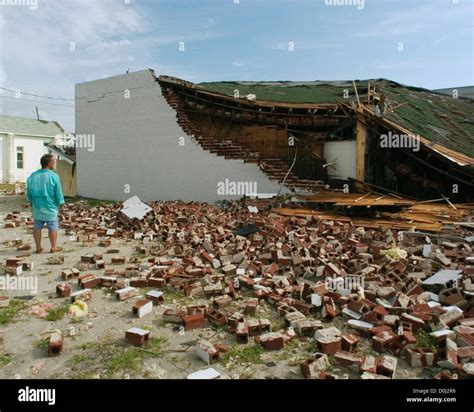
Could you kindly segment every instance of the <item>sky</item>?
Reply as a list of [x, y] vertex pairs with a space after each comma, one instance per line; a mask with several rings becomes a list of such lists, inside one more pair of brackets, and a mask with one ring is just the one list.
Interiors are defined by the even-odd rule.
[[74, 84], [152, 67], [157, 75], [166, 74], [194, 82], [229, 80], [338, 80], [386, 78], [405, 84], [433, 89], [474, 85], [474, 0], [0, 0], [0, 114], [35, 118], [37, 106], [41, 119], [57, 120], [70, 132], [74, 132]]

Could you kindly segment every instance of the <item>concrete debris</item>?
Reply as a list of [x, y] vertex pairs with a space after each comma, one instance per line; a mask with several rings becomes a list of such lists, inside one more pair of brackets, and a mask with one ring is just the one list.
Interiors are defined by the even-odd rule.
[[148, 341], [150, 333], [150, 331], [146, 330], [137, 327], [133, 327], [129, 329], [128, 329], [125, 334], [125, 338], [127, 342], [135, 346], [141, 346]]
[[331, 366], [330, 361], [327, 355], [322, 353], [315, 353], [312, 357], [304, 361], [300, 365], [300, 370], [302, 375], [307, 378], [317, 377], [321, 371], [323, 371], [327, 369]]
[[209, 365], [218, 361], [219, 359], [219, 352], [216, 348], [211, 342], [205, 341], [200, 341], [196, 348], [196, 355], [200, 358], [207, 364]]
[[84, 290], [79, 290], [70, 294], [70, 299], [72, 303], [79, 302], [84, 302], [89, 301], [92, 297], [92, 290], [90, 289], [82, 289]]
[[213, 368], [209, 368], [195, 372], [192, 373], [187, 376], [187, 379], [195, 379], [202, 380], [215, 379], [220, 378], [221, 374]]
[[453, 270], [445, 269], [441, 270], [423, 281], [422, 284], [426, 286], [438, 286], [446, 288], [450, 282], [456, 282], [462, 278], [462, 270]]
[[116, 292], [117, 299], [121, 301], [127, 300], [138, 295], [139, 295], [140, 292], [138, 288], [129, 286], [118, 290]]
[[10, 304], [10, 298], [7, 296], [0, 296], [0, 308], [7, 308]]
[[[110, 304], [124, 302], [136, 317], [153, 319], [182, 333], [195, 333], [195, 355], [208, 365], [221, 363], [230, 341], [239, 349], [254, 344], [266, 359], [271, 359], [273, 351], [290, 351], [294, 347], [306, 347], [307, 352], [296, 362], [303, 377], [311, 379], [332, 379], [340, 376], [328, 371], [335, 366], [352, 376], [364, 379], [396, 378], [400, 367], [421, 368], [442, 367], [439, 377], [455, 373], [460, 377], [472, 377], [474, 357], [474, 263], [471, 246], [459, 237], [459, 241], [433, 237], [429, 257], [423, 255], [424, 237], [399, 237], [397, 231], [384, 227], [360, 229], [349, 222], [315, 217], [283, 216], [267, 208], [252, 209], [244, 202], [230, 202], [223, 207], [191, 202], [154, 202], [147, 206], [135, 196], [120, 205], [107, 205], [91, 208], [81, 201], [64, 207], [61, 223], [67, 234], [89, 248], [77, 264], [59, 271], [61, 282], [54, 286], [57, 298], [69, 298], [72, 304], [69, 310], [76, 316], [87, 315], [87, 304], [99, 287], [109, 289], [114, 297]], [[145, 345], [151, 331], [133, 327], [125, 331], [125, 340], [135, 346]], [[189, 374], [187, 379], [215, 379], [221, 375], [215, 369], [209, 368]], [[137, 252], [131, 256], [120, 256], [115, 244], [118, 239], [130, 242]], [[57, 337], [50, 339], [51, 355], [60, 354], [63, 342]], [[23, 259], [7, 258], [5, 268], [23, 268]], [[48, 304], [39, 304], [29, 310], [36, 316], [45, 316]], [[109, 251], [102, 254], [93, 250], [99, 243]], [[208, 327], [215, 328], [215, 333], [207, 334]]]
[[28, 310], [29, 314], [34, 316], [38, 318], [44, 318], [47, 316], [48, 312], [52, 307], [53, 309], [53, 304], [44, 302], [36, 305], [34, 305]]
[[59, 356], [63, 349], [63, 339], [62, 334], [58, 333], [55, 333], [51, 335], [51, 336], [48, 343], [48, 352], [49, 356]]
[[133, 306], [132, 310], [133, 314], [137, 316], [139, 318], [141, 318], [150, 313], [153, 311], [153, 303], [151, 300], [145, 299], [139, 299]]
[[146, 293], [146, 298], [152, 301], [154, 305], [160, 305], [164, 303], [164, 295], [162, 291], [154, 290], [152, 290]]
[[127, 219], [131, 220], [135, 219], [142, 220], [148, 212], [149, 213], [152, 209], [148, 205], [144, 203], [136, 196], [133, 197], [123, 202], [123, 207], [121, 210], [122, 215], [126, 217]]

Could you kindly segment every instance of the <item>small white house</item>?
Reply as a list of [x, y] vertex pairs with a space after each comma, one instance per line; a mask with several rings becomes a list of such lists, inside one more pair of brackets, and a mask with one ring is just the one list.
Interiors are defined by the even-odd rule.
[[0, 182], [5, 183], [25, 182], [29, 175], [40, 168], [40, 159], [42, 155], [49, 152], [48, 145], [54, 142], [56, 136], [65, 134], [64, 130], [57, 122], [10, 116], [0, 115]]

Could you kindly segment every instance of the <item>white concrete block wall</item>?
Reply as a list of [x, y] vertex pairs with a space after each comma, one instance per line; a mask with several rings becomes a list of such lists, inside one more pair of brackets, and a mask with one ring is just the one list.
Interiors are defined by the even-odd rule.
[[6, 135], [2, 134], [0, 134], [0, 183], [5, 183], [6, 181], [6, 165], [7, 161], [6, 144]]
[[[93, 151], [85, 147], [77, 148], [77, 171], [78, 195], [86, 197], [115, 200], [123, 200], [137, 194], [142, 200], [157, 200], [212, 201], [242, 197], [238, 196], [222, 196], [217, 194], [217, 183], [227, 179], [234, 182], [256, 182], [258, 193], [277, 193], [280, 187], [278, 183], [270, 180], [255, 164], [245, 163], [241, 160], [227, 160], [204, 150], [182, 131], [177, 123], [175, 111], [170, 107], [162, 95], [161, 89], [149, 70], [142, 71], [76, 85], [76, 134], [86, 142], [85, 135], [95, 135], [95, 147]], [[184, 137], [184, 146], [179, 145], [180, 137]], [[130, 98], [124, 98], [129, 90]]]

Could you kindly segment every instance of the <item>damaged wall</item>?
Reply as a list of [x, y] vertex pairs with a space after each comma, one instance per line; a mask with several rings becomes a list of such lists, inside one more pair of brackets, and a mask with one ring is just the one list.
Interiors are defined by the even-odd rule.
[[355, 139], [350, 141], [327, 141], [324, 145], [324, 157], [329, 164], [335, 161], [335, 168], [329, 167], [327, 168], [328, 176], [346, 179], [347, 177], [356, 178], [356, 143]]
[[[227, 160], [205, 151], [178, 127], [175, 113], [164, 99], [160, 87], [149, 69], [76, 85], [76, 133], [79, 138], [88, 135], [95, 135], [95, 147], [77, 147], [77, 173], [78, 195], [86, 197], [115, 200], [124, 200], [135, 194], [145, 200], [183, 200], [211, 201], [241, 197], [241, 195], [219, 195], [217, 189], [219, 182], [248, 182], [253, 188], [256, 182], [258, 193], [277, 193], [280, 186], [276, 181], [269, 180], [256, 164], [245, 163], [241, 160]], [[92, 141], [84, 137], [83, 141]]]
[[64, 196], [69, 197], [73, 197], [77, 195], [76, 167], [75, 163], [71, 164], [71, 163], [57, 158], [56, 163], [56, 171], [60, 177], [62, 189]]

